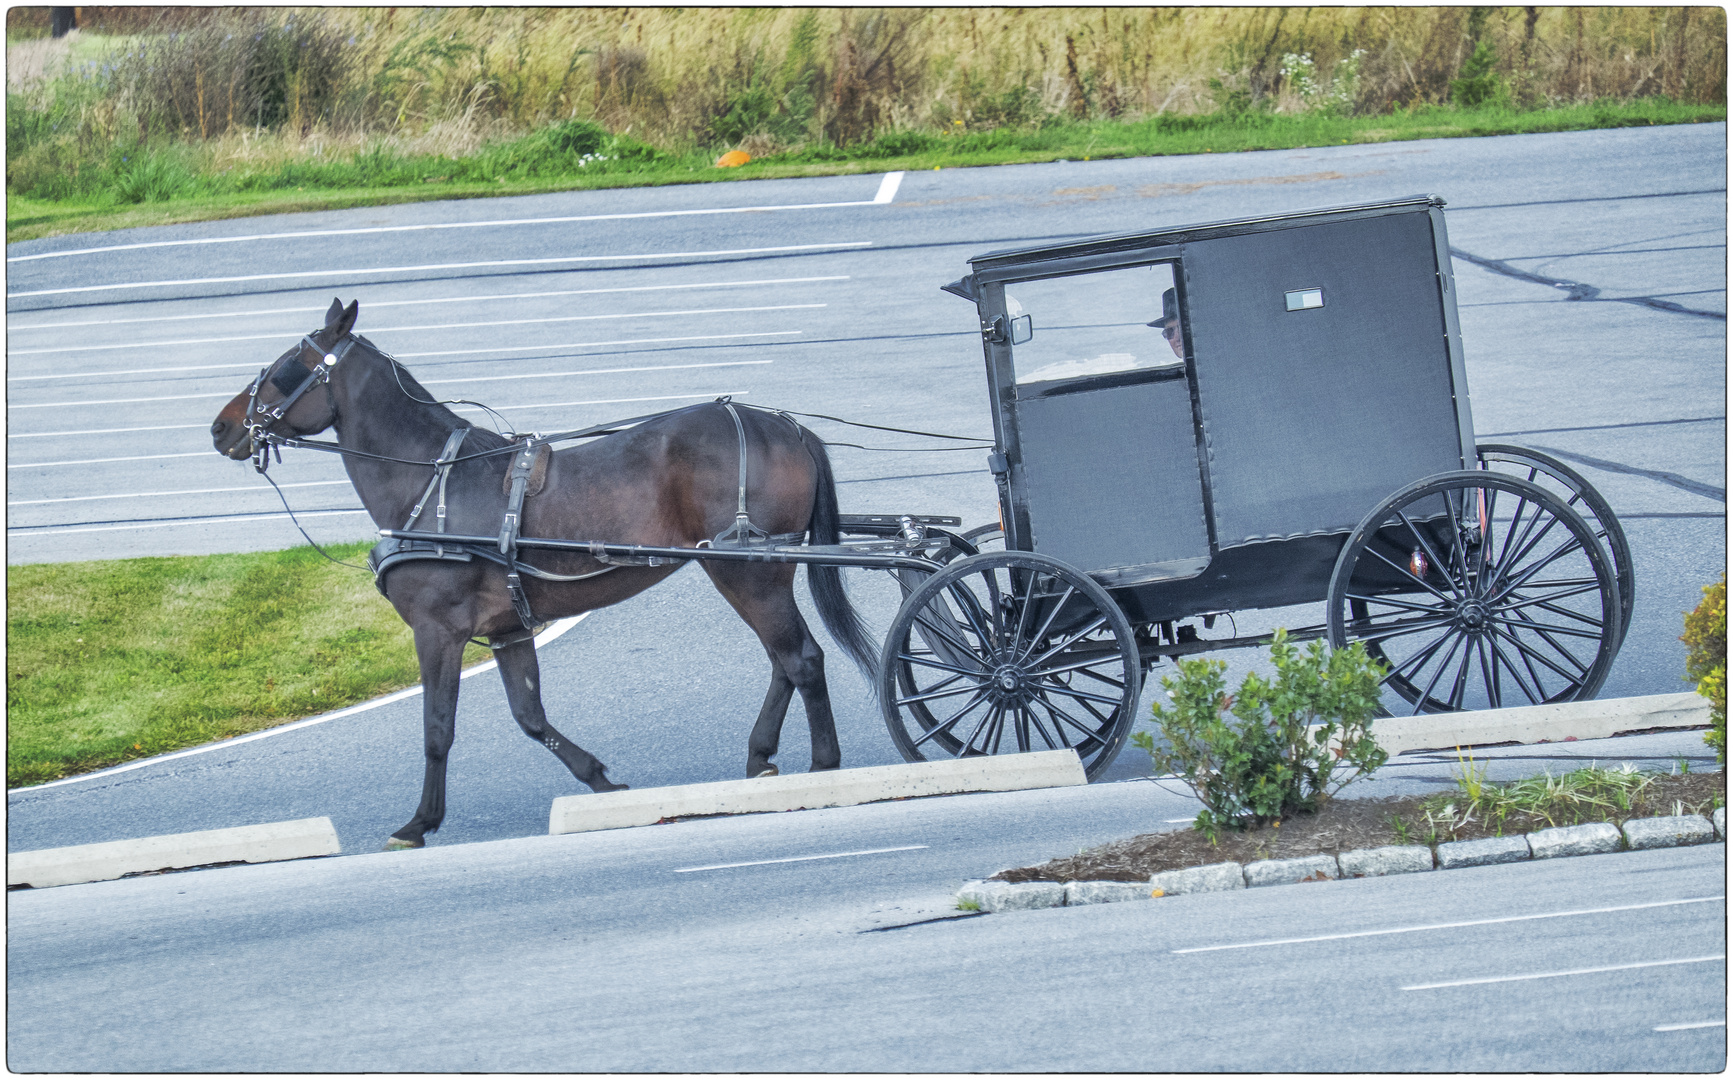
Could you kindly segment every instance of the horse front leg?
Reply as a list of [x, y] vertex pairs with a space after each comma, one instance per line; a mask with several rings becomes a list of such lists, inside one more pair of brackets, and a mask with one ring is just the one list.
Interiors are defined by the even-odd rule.
[[540, 694], [539, 664], [533, 639], [524, 635], [520, 640], [504, 645], [498, 644], [498, 639], [490, 638], [513, 717], [526, 735], [544, 745], [582, 782], [597, 792], [621, 790], [629, 786], [609, 781], [605, 775], [605, 767], [598, 759], [565, 737], [547, 722]]
[[447, 761], [454, 738], [455, 715], [460, 682], [462, 654], [467, 638], [442, 627], [423, 624], [415, 627], [414, 638], [422, 678], [424, 709], [424, 747], [425, 765], [423, 791], [417, 812], [410, 822], [390, 836], [385, 846], [389, 850], [424, 847], [426, 833], [437, 831], [445, 815]]

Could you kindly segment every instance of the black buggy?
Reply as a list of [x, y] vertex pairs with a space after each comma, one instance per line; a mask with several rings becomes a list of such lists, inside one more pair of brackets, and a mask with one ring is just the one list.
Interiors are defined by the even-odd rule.
[[[1001, 522], [955, 538], [936, 573], [898, 570], [906, 594], [883, 651], [878, 688], [887, 725], [907, 760], [1074, 747], [1092, 780], [1114, 760], [1132, 727], [1145, 675], [1157, 659], [1270, 642], [1271, 634], [1239, 636], [1232, 612], [1323, 603], [1322, 622], [1287, 628], [1291, 639], [1325, 638], [1335, 648], [1357, 641], [1386, 665], [1385, 708], [1412, 714], [1592, 698], [1604, 681], [1628, 623], [1634, 594], [1628, 545], [1607, 503], [1573, 470], [1534, 450], [1475, 443], [1441, 198], [1414, 198], [1103, 237], [981, 255], [949, 290], [977, 305], [997, 444], [988, 461], [998, 486]], [[902, 518], [901, 532], [912, 544], [949, 520]]]

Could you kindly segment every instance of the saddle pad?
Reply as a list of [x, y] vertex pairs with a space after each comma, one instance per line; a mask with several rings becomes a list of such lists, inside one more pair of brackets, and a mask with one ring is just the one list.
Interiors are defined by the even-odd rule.
[[[545, 484], [548, 465], [551, 455], [551, 445], [542, 442], [536, 449], [534, 459], [525, 489], [525, 497], [533, 496], [541, 492]], [[514, 473], [514, 469], [508, 468], [503, 478], [502, 491], [509, 496]]]

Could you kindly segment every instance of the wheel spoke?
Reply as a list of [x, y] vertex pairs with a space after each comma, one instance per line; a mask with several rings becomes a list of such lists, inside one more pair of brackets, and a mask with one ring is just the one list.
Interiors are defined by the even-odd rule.
[[1451, 710], [1460, 712], [1467, 683], [1468, 670], [1472, 656], [1472, 642], [1465, 638], [1462, 661], [1454, 681], [1448, 705]]
[[945, 731], [987, 698], [985, 688], [979, 688], [975, 696], [960, 709], [945, 720], [935, 725], [912, 743], [917, 749], [921, 744]]
[[1123, 698], [1113, 698], [1074, 689], [1059, 683], [1046, 683], [1043, 691], [1057, 693], [1083, 701], [1093, 701], [1116, 707], [1122, 703]]
[[1494, 594], [1488, 598], [1495, 602], [1514, 589], [1521, 588], [1540, 571], [1566, 555], [1579, 550], [1588, 558], [1588, 551], [1574, 535], [1563, 541], [1544, 558], [1538, 562], [1525, 567], [1518, 576], [1507, 580], [1502, 573]]
[[1455, 624], [1457, 618], [1453, 613], [1440, 615], [1431, 619], [1417, 619], [1385, 623], [1368, 632], [1357, 632], [1354, 636], [1354, 640], [1362, 641], [1383, 642], [1408, 635]]
[[1598, 640], [1604, 635], [1600, 632], [1542, 623], [1531, 618], [1524, 617], [1520, 621], [1498, 616], [1492, 616], [1491, 621], [1500, 625], [1515, 626], [1533, 631], [1538, 634], [1555, 633], [1567, 636]]
[[1478, 661], [1490, 708], [1499, 708], [1502, 702], [1502, 694], [1498, 683], [1496, 665], [1490, 664], [1484, 637], [1477, 635], [1472, 642]]
[[1521, 626], [1514, 626], [1509, 632], [1513, 640], [1518, 640], [1515, 629], [1527, 629], [1537, 637], [1548, 644], [1558, 655], [1577, 669], [1576, 679], [1580, 681], [1587, 674], [1589, 667], [1580, 660], [1575, 653], [1563, 646], [1549, 634], [1547, 630], [1533, 625], [1531, 620], [1520, 610], [1513, 612], [1521, 622]]
[[[1465, 581], [1465, 574], [1463, 579], [1453, 579], [1447, 571], [1445, 562], [1438, 557], [1432, 545], [1405, 514], [1399, 508], [1396, 512], [1403, 524], [1420, 545], [1434, 565], [1445, 574], [1446, 581], [1450, 583], [1453, 592], [1460, 598], [1461, 588]], [[1434, 591], [1423, 581], [1410, 572], [1404, 567], [1400, 567], [1410, 578], [1418, 581], [1430, 591]], [[1449, 510], [1449, 500], [1447, 496], [1444, 501]], [[1440, 594], [1440, 599], [1449, 599]], [[1371, 550], [1369, 544], [1367, 550]]]
[[1102, 733], [1110, 726], [1109, 722], [1111, 714], [1104, 716], [1098, 713], [1085, 702], [1079, 702], [1079, 706], [1098, 721], [1100, 727], [1090, 728], [1046, 698], [1045, 694], [1038, 691], [1037, 697], [1049, 711], [1056, 723], [1064, 722], [1083, 735], [1087, 741], [1102, 741]]
[[1426, 701], [1430, 700], [1432, 692], [1438, 681], [1449, 667], [1455, 655], [1458, 644], [1464, 641], [1463, 635], [1459, 633], [1450, 636], [1450, 647], [1444, 658], [1439, 664], [1427, 686], [1416, 698], [1414, 715], [1418, 715], [1422, 709]]
[[[1046, 639], [1056, 618], [1076, 592], [1075, 586], [1067, 584], [1066, 590], [1045, 617], [1040, 628], [1028, 639], [1028, 644], [1022, 652], [1016, 655], [1013, 662], [1022, 663], [1035, 645]], [[1032, 610], [1034, 604], [1033, 591], [1026, 602]]]
[[1089, 635], [1107, 623], [1107, 615], [1099, 614], [1084, 628], [1074, 633], [1061, 642], [1055, 644], [1049, 651], [1049, 655], [1061, 654], [1073, 644]]
[[1431, 585], [1415, 575], [1405, 566], [1393, 561], [1368, 545], [1365, 549], [1365, 553], [1373, 556], [1399, 572], [1403, 576], [1412, 581], [1421, 588], [1435, 596], [1443, 603], [1455, 605], [1455, 598], [1446, 595]]
[[1453, 629], [1448, 627], [1443, 633], [1398, 665], [1391, 664], [1391, 671], [1380, 681], [1387, 684], [1391, 679], [1400, 677], [1405, 681], [1409, 681], [1409, 669], [1411, 665], [1415, 676], [1419, 672], [1436, 652], [1438, 648], [1450, 639]]
[[1386, 596], [1366, 595], [1347, 593], [1346, 598], [1352, 601], [1356, 600], [1366, 603], [1375, 603], [1405, 610], [1424, 612], [1437, 612], [1441, 609], [1436, 605], [1431, 605], [1415, 602], [1392, 599]]
[[[964, 655], [973, 659], [976, 655], [976, 649], [957, 632], [957, 625], [953, 620], [950, 626], [945, 626], [931, 620], [928, 616], [928, 611], [934, 611], [939, 605], [929, 605], [928, 609], [915, 613], [915, 622], [920, 626], [932, 632], [937, 638], [950, 645]], [[936, 654], [939, 650], [936, 642], [929, 642]], [[944, 612], [949, 615], [948, 609]]]
[[945, 689], [958, 681], [963, 675], [954, 675], [932, 687], [908, 696], [895, 698], [898, 705], [930, 701], [945, 697], [950, 697], [979, 688], [979, 684], [965, 685], [950, 689]]
[[1495, 671], [1500, 663], [1510, 674], [1531, 704], [1540, 704], [1545, 698], [1536, 690], [1531, 690], [1521, 674], [1499, 646], [1498, 634], [1496, 630], [1489, 636], [1487, 643], [1492, 653]]
[[1580, 664], [1573, 655], [1561, 649], [1554, 643], [1549, 642], [1562, 656], [1579, 669], [1574, 674], [1560, 667], [1545, 655], [1520, 639], [1515, 633], [1507, 631], [1507, 635], [1514, 646], [1521, 651], [1525, 658], [1538, 662], [1574, 685], [1580, 685], [1588, 669]]
[[[979, 598], [960, 580], [951, 584], [949, 588], [957, 604], [977, 635], [985, 650], [994, 648], [996, 641], [992, 624], [996, 624], [996, 614], [988, 619], [982, 611]], [[989, 590], [989, 602], [997, 598], [997, 583], [989, 572], [984, 576]]]
[[983, 667], [972, 670], [964, 668], [938, 660], [912, 654], [898, 653], [898, 659], [925, 667], [953, 673], [959, 676], [965, 676], [978, 678], [987, 675], [988, 671]]

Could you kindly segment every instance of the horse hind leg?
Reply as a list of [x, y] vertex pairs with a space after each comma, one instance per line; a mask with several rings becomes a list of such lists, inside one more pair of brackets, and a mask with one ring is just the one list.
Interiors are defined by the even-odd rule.
[[494, 637], [490, 640], [514, 718], [526, 735], [539, 742], [554, 754], [576, 778], [597, 792], [621, 790], [629, 786], [609, 781], [605, 775], [605, 767], [598, 759], [568, 739], [547, 722], [540, 692], [539, 664], [533, 639], [526, 635], [516, 641], [502, 645]]
[[813, 772], [839, 768], [840, 749], [824, 671], [823, 654], [795, 603], [792, 585], [794, 566], [765, 567], [705, 565], [719, 591], [758, 636], [772, 663], [772, 682], [749, 740], [747, 776], [775, 775], [769, 759], [776, 752], [786, 712], [795, 690], [801, 695], [811, 737]]

